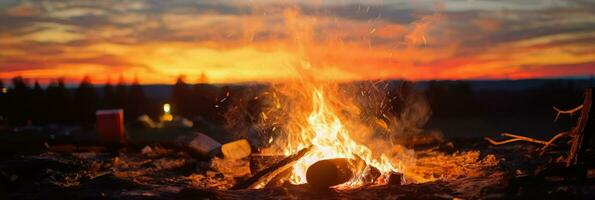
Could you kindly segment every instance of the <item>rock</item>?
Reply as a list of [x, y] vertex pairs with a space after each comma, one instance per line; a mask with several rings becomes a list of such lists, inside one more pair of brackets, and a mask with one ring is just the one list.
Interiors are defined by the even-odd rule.
[[190, 152], [202, 157], [210, 158], [221, 146], [221, 144], [215, 140], [206, 135], [199, 132], [196, 132], [190, 136], [186, 136], [179, 138], [177, 143], [183, 147], [188, 149]]
[[150, 128], [156, 128], [157, 126], [157, 125], [148, 115], [144, 114], [144, 115], [139, 116], [136, 121], [141, 127]]
[[143, 149], [142, 147], [141, 154], [145, 155], [149, 154], [153, 152], [152, 148], [149, 146], [145, 146]]

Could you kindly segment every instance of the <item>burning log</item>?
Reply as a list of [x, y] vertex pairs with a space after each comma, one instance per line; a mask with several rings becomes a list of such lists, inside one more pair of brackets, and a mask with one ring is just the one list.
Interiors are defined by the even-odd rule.
[[369, 168], [366, 173], [364, 177], [364, 178], [363, 182], [366, 184], [372, 184], [376, 182], [378, 178], [382, 175], [380, 171], [376, 168], [372, 166], [366, 166], [369, 167]]
[[401, 183], [403, 179], [403, 174], [401, 173], [395, 172], [391, 172], [388, 178], [387, 184], [388, 183], [390, 185], [401, 185]]
[[282, 155], [266, 155], [255, 153], [250, 155], [250, 171], [253, 172], [258, 172], [263, 170], [267, 168], [272, 164], [270, 163], [275, 163], [280, 161], [286, 157]]
[[257, 173], [253, 176], [248, 179], [233, 186], [231, 189], [234, 190], [238, 189], [257, 188], [261, 187], [265, 185], [272, 179], [279, 174], [292, 167], [293, 164], [308, 153], [313, 147], [307, 147], [288, 157], [284, 159]]
[[306, 178], [309, 185], [313, 188], [319, 190], [324, 189], [344, 183], [350, 180], [353, 176], [353, 172], [351, 168], [351, 164], [349, 159], [344, 158], [334, 158], [336, 159], [321, 160], [311, 165], [308, 169], [306, 174]]
[[293, 167], [291, 167], [279, 173], [270, 180], [265, 186], [267, 188], [279, 186], [281, 186], [287, 183], [293, 172]]

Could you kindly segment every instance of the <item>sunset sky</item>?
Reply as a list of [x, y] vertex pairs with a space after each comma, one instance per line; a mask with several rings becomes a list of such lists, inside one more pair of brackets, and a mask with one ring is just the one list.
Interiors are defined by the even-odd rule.
[[72, 0], [48, 1], [0, 0], [0, 79], [8, 80], [16, 75], [46, 83], [61, 77], [74, 84], [89, 75], [95, 83], [116, 82], [121, 78], [131, 81], [135, 76], [144, 84], [173, 83], [178, 75], [185, 75], [188, 82], [197, 82], [203, 73], [211, 83], [281, 81], [307, 74], [330, 80], [398, 79], [420, 80], [441, 79], [504, 79], [586, 77], [595, 74], [595, 2], [591, 0], [446, 0], [438, 1], [416, 0], [382, 1], [291, 1], [267, 0], [255, 1], [225, 0], [221, 1], [203, 0], [86, 1]]

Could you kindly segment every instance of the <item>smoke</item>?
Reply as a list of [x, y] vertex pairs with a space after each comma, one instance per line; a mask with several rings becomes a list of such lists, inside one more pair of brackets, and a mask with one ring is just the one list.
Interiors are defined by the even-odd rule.
[[[282, 10], [282, 20], [285, 40], [284, 45], [278, 46], [297, 55], [298, 60], [288, 60], [283, 67], [296, 74], [296, 78], [268, 84], [263, 88], [250, 92], [241, 94], [236, 104], [232, 106], [227, 115], [228, 125], [233, 131], [251, 139], [256, 146], [262, 147], [261, 152], [278, 154], [298, 151], [302, 148], [306, 147], [315, 134], [308, 120], [320, 102], [314, 102], [313, 97], [319, 90], [324, 97], [324, 103], [328, 110], [338, 117], [342, 126], [353, 140], [369, 149], [374, 159], [380, 159], [384, 156], [388, 157], [394, 166], [402, 170], [415, 165], [414, 152], [406, 147], [412, 139], [421, 133], [431, 114], [430, 108], [422, 92], [418, 91], [411, 82], [399, 82], [366, 80], [345, 82], [335, 78], [343, 71], [336, 71], [334, 67], [328, 63], [328, 52], [350, 54], [348, 44], [339, 32], [319, 32], [317, 28], [323, 23], [333, 23], [326, 21], [320, 21], [315, 17], [302, 15], [298, 7], [291, 6]], [[441, 19], [440, 14], [434, 14], [413, 23], [410, 32], [403, 37], [406, 51], [414, 52], [431, 41], [426, 35], [432, 25]], [[246, 30], [246, 38], [253, 39], [255, 32], [254, 27]], [[350, 76], [342, 73], [340, 77]]]

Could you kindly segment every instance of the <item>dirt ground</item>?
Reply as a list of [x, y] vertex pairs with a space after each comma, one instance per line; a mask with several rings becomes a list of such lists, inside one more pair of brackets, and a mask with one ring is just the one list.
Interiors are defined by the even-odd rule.
[[[572, 175], [564, 174], [558, 177], [540, 178], [531, 175], [545, 166], [550, 166], [557, 154], [539, 156], [536, 152], [537, 146], [521, 143], [499, 146], [495, 147], [478, 138], [453, 139], [448, 145], [417, 151], [419, 169], [425, 169], [425, 175], [435, 177], [436, 181], [398, 185], [372, 185], [346, 190], [331, 189], [327, 191], [313, 191], [306, 185], [286, 185], [262, 189], [228, 190], [232, 185], [250, 176], [249, 174], [239, 174], [231, 175], [216, 168], [211, 160], [199, 160], [182, 151], [154, 146], [150, 146], [140, 149], [129, 148], [111, 152], [79, 149], [73, 152], [63, 151], [24, 155], [5, 155], [0, 158], [1, 197], [8, 199], [560, 199], [564, 198], [583, 199], [595, 199], [595, 172], [586, 168], [587, 178], [583, 180], [571, 179]], [[239, 164], [238, 171], [246, 171], [245, 165]], [[250, 160], [243, 160], [245, 164]]]

